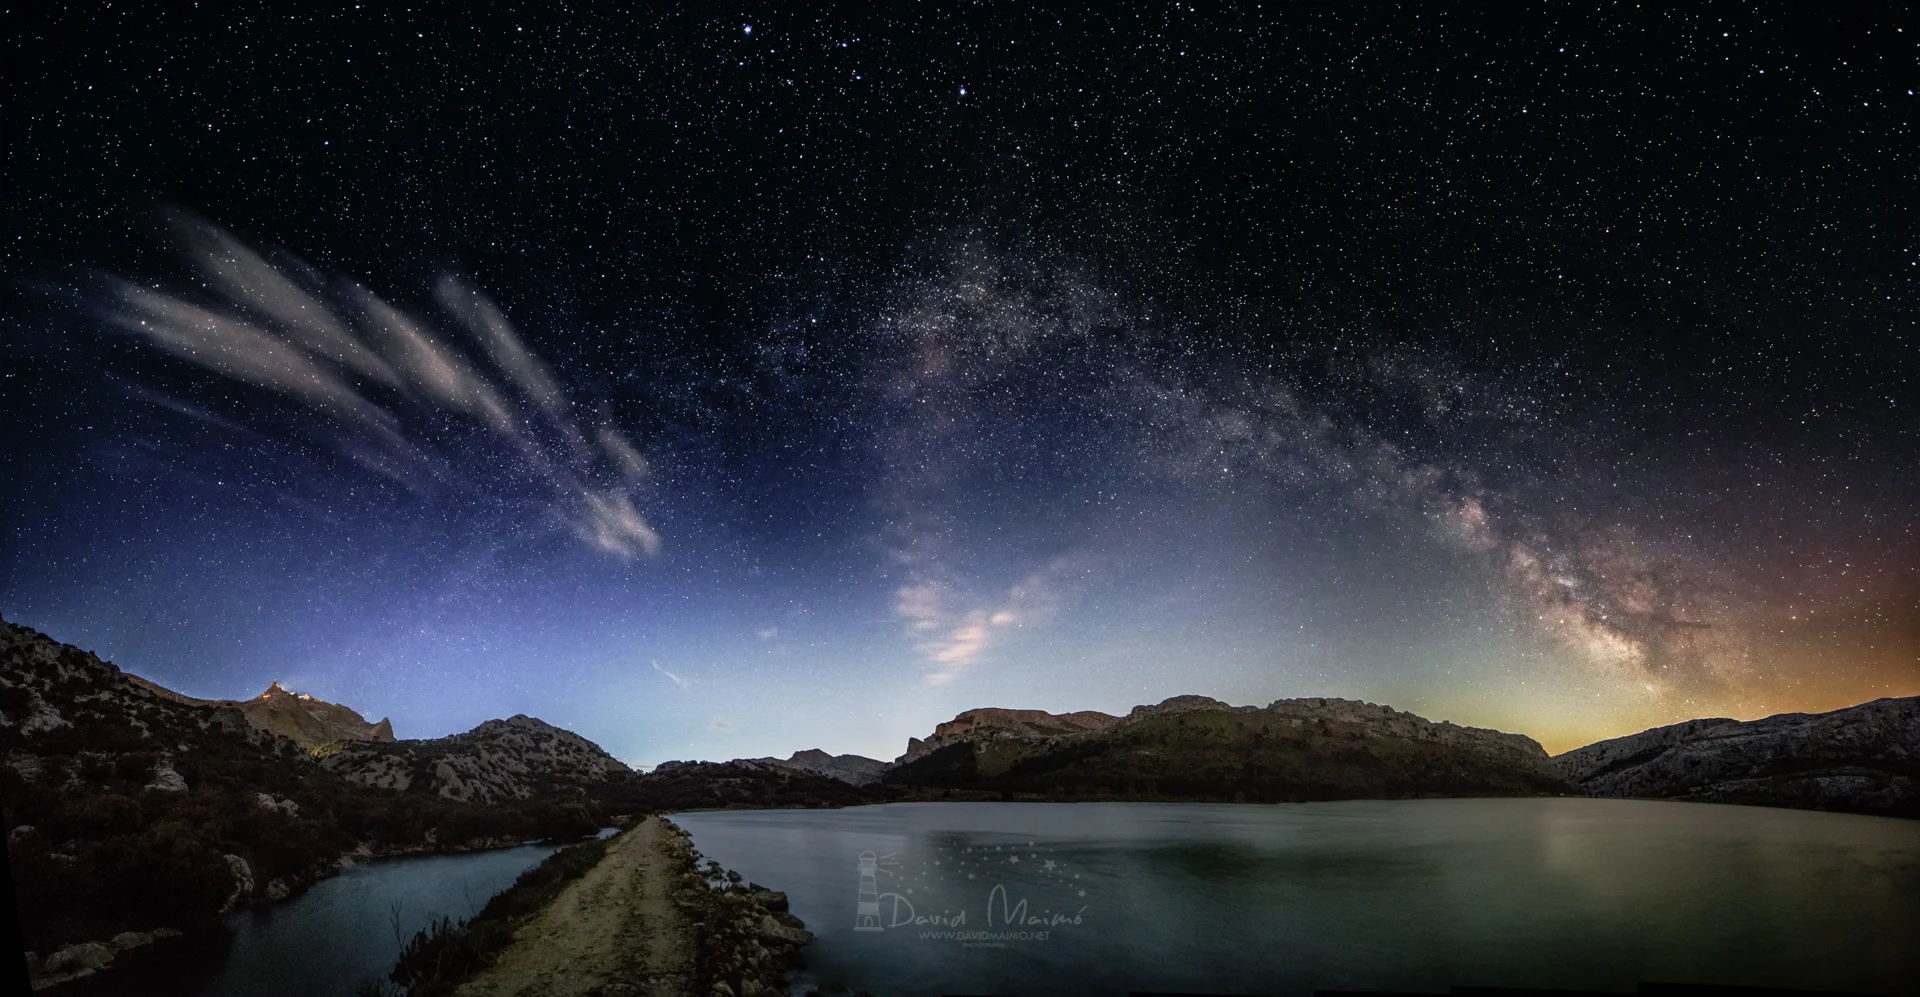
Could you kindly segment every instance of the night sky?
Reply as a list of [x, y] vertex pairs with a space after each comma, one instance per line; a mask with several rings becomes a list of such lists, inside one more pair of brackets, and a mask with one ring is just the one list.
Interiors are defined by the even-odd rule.
[[1920, 375], [1916, 20], [1911, 5], [1790, 5], [1737, 15], [1688, 5], [1585, 4], [1492, 14], [1349, 4], [1158, 5], [1066, 15], [1015, 4], [885, 3], [803, 14], [793, 5], [620, 15], [368, 9], [281, 17], [122, 6], [15, 23], [8, 118], [5, 328], [0, 333], [0, 613], [194, 696], [244, 698], [276, 680], [426, 738], [523, 712], [581, 732], [628, 762], [782, 754], [813, 746], [888, 758], [959, 710], [982, 706], [1114, 711], [1188, 692], [1240, 703], [1335, 695], [1532, 735], [1553, 751], [1686, 718], [1829, 709], [1920, 690]]

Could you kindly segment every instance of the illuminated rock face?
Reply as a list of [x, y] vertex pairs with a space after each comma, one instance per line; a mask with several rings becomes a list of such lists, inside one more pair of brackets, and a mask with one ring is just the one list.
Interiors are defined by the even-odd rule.
[[257, 697], [237, 704], [255, 726], [289, 738], [308, 748], [335, 741], [395, 741], [390, 721], [385, 719], [373, 724], [350, 708], [286, 690], [277, 681]]
[[351, 708], [285, 689], [276, 681], [258, 696], [245, 700], [204, 700], [184, 695], [137, 676], [127, 675], [129, 680], [161, 698], [186, 705], [236, 708], [241, 712], [251, 726], [289, 739], [307, 749], [342, 741], [395, 741], [389, 719], [371, 723]]
[[1695, 720], [1599, 742], [1558, 755], [1554, 760], [1567, 777], [1595, 796], [1662, 798], [1920, 816], [1920, 697], [1886, 698], [1825, 714], [1788, 713], [1746, 722], [1723, 718]]

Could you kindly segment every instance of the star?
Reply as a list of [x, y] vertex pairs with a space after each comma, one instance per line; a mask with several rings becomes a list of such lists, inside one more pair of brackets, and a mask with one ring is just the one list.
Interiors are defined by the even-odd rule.
[[1048, 872], [1056, 871], [1056, 863], [1050, 859], [1043, 864], [1043, 869]]

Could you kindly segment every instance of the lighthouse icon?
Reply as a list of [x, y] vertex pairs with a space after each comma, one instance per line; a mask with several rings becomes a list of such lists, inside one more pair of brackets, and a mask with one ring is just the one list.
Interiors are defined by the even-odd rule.
[[883, 931], [880, 921], [880, 905], [876, 879], [878, 860], [874, 851], [862, 851], [858, 857], [858, 869], [860, 874], [855, 931]]

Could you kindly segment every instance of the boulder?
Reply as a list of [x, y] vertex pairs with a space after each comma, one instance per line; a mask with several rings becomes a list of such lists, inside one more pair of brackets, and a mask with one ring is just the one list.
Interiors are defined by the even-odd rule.
[[116, 952], [124, 952], [153, 943], [155, 939], [153, 933], [143, 932], [124, 931], [114, 936], [108, 944]]
[[264, 892], [265, 897], [271, 901], [277, 902], [286, 898], [292, 892], [283, 878], [274, 878], [268, 882]]
[[763, 915], [757, 925], [756, 932], [760, 938], [772, 942], [799, 947], [804, 946], [812, 940], [812, 934], [804, 929], [789, 926], [769, 915]]
[[149, 783], [145, 784], [147, 789], [165, 792], [185, 792], [188, 788], [184, 779], [174, 768], [170, 759], [164, 758], [154, 764]]
[[297, 817], [299, 812], [298, 803], [290, 799], [282, 800], [268, 793], [260, 792], [255, 794], [255, 804], [262, 809], [281, 812], [290, 817]]
[[98, 942], [83, 942], [60, 949], [47, 957], [42, 965], [43, 974], [50, 976], [75, 974], [83, 972], [93, 972], [113, 962], [114, 951], [105, 944]]
[[227, 853], [224, 857], [234, 878], [235, 888], [219, 909], [222, 914], [231, 910], [244, 899], [253, 893], [254, 883], [250, 867], [242, 856]]

